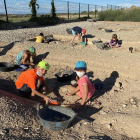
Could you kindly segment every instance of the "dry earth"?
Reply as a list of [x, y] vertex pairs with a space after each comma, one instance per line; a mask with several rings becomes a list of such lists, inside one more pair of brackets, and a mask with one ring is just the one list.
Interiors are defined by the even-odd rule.
[[[15, 96], [15, 87], [14, 83], [21, 72], [1, 72], [0, 77], [0, 89], [7, 91], [14, 94], [8, 94], [0, 91], [0, 129], [7, 132], [5, 133], [0, 132], [0, 138], [4, 140], [10, 139], [23, 139], [56, 140], [60, 139], [65, 140], [86, 140], [91, 139], [95, 140], [99, 139], [108, 140], [125, 140], [140, 139], [140, 116], [140, 99], [139, 90], [140, 80], [139, 82], [140, 74], [139, 75], [140, 67], [140, 44], [139, 40], [140, 36], [139, 32], [140, 26], [138, 22], [94, 22], [93, 24], [89, 22], [78, 22], [74, 23], [69, 23], [46, 27], [14, 30], [0, 31], [0, 61], [11, 62], [18, 52], [26, 49], [30, 46], [35, 46], [38, 56], [34, 59], [37, 62], [43, 59], [49, 62], [51, 66], [49, 71], [45, 76], [47, 82], [49, 86], [58, 89], [59, 93], [64, 99], [63, 103], [74, 103], [78, 98], [74, 96], [66, 96], [68, 82], [66, 83], [59, 83], [54, 76], [61, 68], [69, 70], [73, 70], [76, 62], [80, 60], [86, 61], [88, 68], [87, 72], [93, 84], [100, 82], [103, 82], [103, 88], [95, 91], [95, 96], [91, 101], [86, 104], [89, 105], [76, 111], [80, 117], [85, 118], [82, 120], [76, 118], [68, 129], [58, 132], [53, 132], [45, 129], [42, 125], [37, 115], [37, 111], [36, 109], [37, 103], [32, 101]], [[87, 34], [92, 36], [92, 38], [88, 38], [88, 46], [80, 46], [77, 40], [75, 40], [75, 47], [70, 46], [70, 40], [72, 36], [67, 34], [65, 30], [66, 28], [70, 28], [77, 25], [87, 29]], [[107, 51], [98, 49], [98, 48], [90, 42], [93, 40], [100, 39], [104, 41], [109, 41], [113, 33], [117, 34], [119, 39], [122, 40], [122, 47], [120, 48], [112, 49]], [[59, 39], [58, 41], [54, 41], [47, 44], [40, 44], [26, 40], [42, 32], [46, 35], [54, 35], [54, 38]], [[112, 33], [107, 33], [103, 30], [99, 30], [98, 28], [114, 29]], [[133, 53], [129, 53], [128, 47], [133, 47], [134, 49]], [[57, 96], [51, 93], [48, 95], [54, 98]]]

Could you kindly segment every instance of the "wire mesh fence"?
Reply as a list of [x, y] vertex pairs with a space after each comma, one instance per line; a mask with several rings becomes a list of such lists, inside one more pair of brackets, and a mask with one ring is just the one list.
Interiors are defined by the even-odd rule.
[[[126, 7], [117, 6], [113, 5], [102, 6], [89, 4], [78, 3], [66, 1], [57, 0], [53, 0], [55, 5], [56, 13], [57, 16], [66, 19], [73, 19], [80, 18], [85, 16], [93, 18], [98, 16], [98, 12], [101, 12], [106, 10], [109, 9], [115, 10], [120, 9], [126, 9]], [[15, 22], [22, 21], [28, 21], [31, 16], [31, 9], [29, 6], [29, 4], [30, 0], [0, 0], [0, 20], [7, 20]], [[35, 2], [39, 5], [39, 8], [35, 10], [37, 10], [37, 16], [42, 15], [46, 15], [51, 13], [51, 4], [52, 0], [46, 0], [48, 1], [43, 0], [39, 0]], [[7, 12], [7, 18], [6, 15], [6, 10]]]

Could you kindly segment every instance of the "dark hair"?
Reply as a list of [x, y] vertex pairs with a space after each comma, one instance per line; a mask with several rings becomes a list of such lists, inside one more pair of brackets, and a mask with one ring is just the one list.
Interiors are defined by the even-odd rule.
[[113, 33], [112, 38], [116, 38], [117, 40], [117, 36], [118, 35], [114, 34]]
[[29, 56], [31, 52], [29, 50], [25, 50], [26, 54]]
[[42, 33], [40, 33], [40, 36], [44, 36], [44, 34]]

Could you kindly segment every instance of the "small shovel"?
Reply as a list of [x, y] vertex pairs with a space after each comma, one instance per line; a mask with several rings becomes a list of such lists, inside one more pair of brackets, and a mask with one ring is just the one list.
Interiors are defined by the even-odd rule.
[[71, 108], [75, 108], [75, 104], [61, 104], [55, 100], [50, 99], [52, 100], [50, 101], [46, 100], [42, 100], [42, 103], [46, 105], [55, 106], [59, 106]]

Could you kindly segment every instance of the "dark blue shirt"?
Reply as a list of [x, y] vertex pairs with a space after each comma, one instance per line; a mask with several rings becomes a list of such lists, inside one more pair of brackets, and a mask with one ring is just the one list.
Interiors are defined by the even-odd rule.
[[77, 34], [83, 33], [82, 32], [82, 28], [78, 26], [76, 26], [72, 28], [75, 32]]

